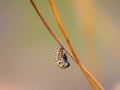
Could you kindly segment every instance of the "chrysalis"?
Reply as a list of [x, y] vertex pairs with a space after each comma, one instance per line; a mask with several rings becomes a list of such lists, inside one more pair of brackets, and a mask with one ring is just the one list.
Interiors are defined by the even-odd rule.
[[64, 49], [60, 44], [56, 49], [55, 53], [55, 57], [54, 58], [56, 63], [60, 68], [65, 69], [70, 66], [70, 64], [67, 57], [66, 52], [65, 54]]

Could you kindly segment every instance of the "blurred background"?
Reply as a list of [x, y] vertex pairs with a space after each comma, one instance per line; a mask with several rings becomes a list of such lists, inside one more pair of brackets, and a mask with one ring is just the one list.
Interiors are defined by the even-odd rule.
[[[70, 57], [68, 57], [71, 64], [70, 68], [63, 70], [56, 66], [56, 64], [54, 61], [54, 53], [57, 46], [58, 45], [51, 35], [49, 33], [46, 28], [37, 15], [32, 6], [29, 0], [0, 0], [0, 90], [91, 90], [91, 89], [86, 79], [77, 65]], [[67, 33], [80, 60], [85, 66], [88, 70], [102, 85], [106, 90], [120, 90], [120, 54], [120, 29], [120, 10], [119, 12], [120, 4], [119, 6], [120, 1], [118, 0], [58, 0], [54, 0], [55, 5], [61, 20], [66, 32]], [[65, 45], [67, 45], [62, 36], [56, 23], [51, 10], [48, 0], [34, 0], [39, 9], [44, 17], [58, 37], [60, 38]]]

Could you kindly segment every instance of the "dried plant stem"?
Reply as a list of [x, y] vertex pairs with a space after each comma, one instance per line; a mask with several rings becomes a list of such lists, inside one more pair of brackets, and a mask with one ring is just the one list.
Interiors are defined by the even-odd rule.
[[79, 60], [75, 52], [69, 39], [68, 38], [67, 34], [65, 32], [63, 27], [61, 23], [58, 15], [53, 3], [53, 0], [49, 0], [50, 4], [51, 7], [55, 18], [58, 25], [62, 34], [66, 41], [74, 57], [75, 61], [79, 66], [82, 71], [86, 77], [88, 81], [89, 82], [91, 87], [92, 87], [93, 90], [96, 90], [94, 85], [90, 78], [90, 77], [87, 76], [87, 73], [82, 66], [82, 65]]
[[[90, 84], [93, 90], [96, 90], [95, 87], [92, 81], [94, 81], [95, 84], [97, 85], [100, 89], [103, 90], [102, 86], [98, 83], [98, 81], [92, 76], [81, 63], [80, 60], [78, 58], [72, 46], [71, 42], [70, 41], [66, 33], [65, 33], [65, 31], [61, 23], [61, 22], [58, 15], [54, 5], [54, 7], [53, 0], [49, 0], [50, 3], [50, 6], [51, 6], [53, 13], [56, 20], [56, 21], [64, 38], [64, 37], [69, 47], [71, 52], [71, 51], [74, 57], [75, 62], [78, 64], [83, 73], [83, 72], [87, 79]], [[91, 80], [93, 80], [91, 81]]]
[[[30, 0], [30, 1], [38, 15], [46, 27], [49, 32], [53, 37], [65, 50], [70, 57], [74, 60], [76, 59], [73, 57], [73, 56], [69, 51], [62, 43], [58, 37], [52, 32], [52, 30], [49, 25], [48, 25], [46, 21], [41, 14], [37, 8], [34, 2], [32, 1], [34, 0]], [[81, 66], [84, 68], [85, 72], [87, 72], [88, 77], [91, 77], [92, 77], [93, 80], [93, 81], [97, 82], [94, 77], [93, 78], [91, 74], [87, 71], [83, 65]], [[100, 89], [103, 90], [105, 89]], [[78, 64], [79, 66], [79, 63]], [[99, 83], [98, 84], [99, 86]], [[94, 88], [94, 90], [95, 90], [95, 89]]]
[[49, 32], [57, 42], [58, 43], [62, 46], [69, 56], [74, 60], [73, 56], [72, 55], [69, 51], [62, 43], [59, 38], [55, 35], [50, 27], [47, 23], [46, 21], [40, 12], [37, 8], [34, 2], [32, 1], [34, 0], [30, 0], [30, 1], [38, 15], [47, 29]]

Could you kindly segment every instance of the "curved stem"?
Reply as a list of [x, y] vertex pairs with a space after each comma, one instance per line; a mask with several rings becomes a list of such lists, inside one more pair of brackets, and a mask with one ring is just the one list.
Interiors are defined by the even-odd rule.
[[94, 84], [93, 86], [93, 82], [90, 80], [92, 80], [97, 84], [95, 85], [99, 85], [97, 86], [102, 90], [103, 90], [102, 86], [98, 83], [96, 79], [89, 73], [88, 72], [83, 66], [77, 56], [70, 41], [66, 33], [65, 32], [65, 31], [62, 25], [56, 10], [54, 4], [53, 5], [53, 0], [49, 0], [50, 4], [51, 7], [55, 18], [58, 25], [62, 34], [66, 41], [70, 49], [70, 50], [72, 53], [74, 57], [75, 62], [76, 62], [86, 77], [93, 90], [96, 90]]
[[[50, 27], [44, 18], [41, 14], [39, 10], [37, 8], [34, 2], [32, 1], [34, 0], [30, 0], [30, 1], [36, 12], [42, 21], [45, 26], [49, 32], [58, 43], [64, 48], [67, 53], [72, 59], [76, 61], [76, 60], [70, 52], [62, 43], [59, 38], [55, 35]], [[87, 72], [86, 75], [89, 75], [87, 76], [91, 78], [92, 77], [92, 80], [95, 82], [97, 82], [95, 78], [93, 77], [92, 76], [83, 65], [79, 63], [78, 62], [78, 66], [80, 64], [80, 65], [85, 71], [83, 72]], [[91, 83], [90, 83], [91, 85], [93, 84]], [[99, 82], [98, 85], [99, 87]], [[105, 89], [100, 89], [103, 90]], [[94, 88], [94, 90], [95, 90], [95, 89]]]

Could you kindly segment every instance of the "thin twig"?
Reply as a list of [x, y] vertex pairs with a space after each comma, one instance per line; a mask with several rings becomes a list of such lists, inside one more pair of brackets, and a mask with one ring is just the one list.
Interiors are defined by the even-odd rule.
[[55, 18], [58, 25], [62, 34], [66, 41], [75, 59], [75, 61], [79, 66], [82, 71], [86, 77], [88, 81], [89, 82], [91, 87], [92, 87], [93, 90], [96, 90], [94, 85], [89, 77], [88, 77], [86, 72], [82, 66], [82, 65], [79, 60], [76, 54], [70, 41], [66, 33], [65, 32], [65, 31], [62, 25], [56, 10], [54, 4], [53, 5], [53, 0], [49, 0], [50, 4], [51, 7]]
[[62, 43], [59, 38], [55, 35], [50, 27], [40, 12], [37, 8], [34, 2], [32, 1], [34, 0], [30, 0], [30, 1], [38, 15], [47, 29], [49, 32], [53, 37], [64, 49], [70, 57], [74, 60], [73, 56], [72, 55], [69, 51]]
[[54, 4], [53, 5], [53, 0], [49, 0], [50, 4], [51, 7], [55, 18], [58, 25], [62, 34], [66, 41], [74, 57], [74, 59], [79, 66], [82, 71], [86, 77], [91, 86], [93, 90], [96, 90], [94, 85], [92, 84], [94, 83], [90, 80], [93, 80], [100, 89], [103, 90], [103, 88], [93, 76], [89, 73], [88, 72], [84, 66], [82, 65], [75, 52], [69, 39], [66, 33], [65, 32], [65, 31], [62, 25], [56, 10]]
[[[53, 33], [51, 28], [50, 27], [47, 23], [46, 21], [41, 14], [37, 8], [34, 2], [32, 1], [34, 0], [30, 0], [30, 1], [38, 15], [46, 27], [49, 32], [53, 37], [65, 50], [70, 57], [74, 60], [75, 60], [73, 56], [69, 51], [62, 43], [58, 37]], [[91, 74], [86, 70], [87, 73], [90, 78], [91, 76]], [[84, 69], [86, 68], [82, 65], [82, 66]], [[95, 82], [94, 78], [93, 79]], [[105, 89], [100, 89], [103, 90]]]

